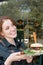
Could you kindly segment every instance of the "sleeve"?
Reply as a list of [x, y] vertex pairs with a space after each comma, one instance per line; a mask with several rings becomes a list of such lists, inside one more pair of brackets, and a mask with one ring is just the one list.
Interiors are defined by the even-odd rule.
[[7, 50], [3, 45], [2, 46], [0, 42], [0, 61], [3, 57], [3, 61], [5, 61], [10, 54]]
[[22, 50], [26, 49], [26, 47], [24, 43], [20, 42], [19, 44], [20, 46], [21, 51]]

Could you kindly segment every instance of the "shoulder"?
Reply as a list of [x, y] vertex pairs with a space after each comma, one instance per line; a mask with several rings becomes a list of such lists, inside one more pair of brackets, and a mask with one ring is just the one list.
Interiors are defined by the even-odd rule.
[[1, 39], [0, 41], [0, 45], [6, 46], [5, 45], [4, 43]]

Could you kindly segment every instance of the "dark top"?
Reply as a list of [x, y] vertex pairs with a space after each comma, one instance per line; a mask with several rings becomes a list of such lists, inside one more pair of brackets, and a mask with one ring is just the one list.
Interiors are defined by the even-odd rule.
[[[4, 61], [7, 59], [8, 56], [10, 55], [11, 53], [13, 53], [13, 52], [18, 52], [21, 51], [21, 49], [25, 49], [25, 45], [23, 43], [20, 42], [18, 42], [18, 40], [17, 39], [14, 39], [15, 40], [16, 46], [12, 45], [12, 44], [10, 44], [6, 39], [2, 39], [2, 42], [0, 42], [0, 65], [4, 65]], [[16, 62], [12, 62], [11, 65], [24, 65], [24, 64], [26, 65], [29, 64], [26, 62], [26, 60], [16, 61]], [[3, 42], [3, 43], [2, 43]]]

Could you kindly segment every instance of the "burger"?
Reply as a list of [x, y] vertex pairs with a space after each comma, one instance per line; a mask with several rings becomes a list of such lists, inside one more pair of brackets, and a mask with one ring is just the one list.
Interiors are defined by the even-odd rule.
[[43, 50], [43, 44], [39, 43], [34, 43], [30, 45], [30, 47], [31, 51], [38, 52], [41, 50]]

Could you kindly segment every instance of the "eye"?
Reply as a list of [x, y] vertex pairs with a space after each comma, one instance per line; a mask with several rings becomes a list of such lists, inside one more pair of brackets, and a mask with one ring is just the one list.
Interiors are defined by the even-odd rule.
[[5, 30], [8, 30], [9, 28], [9, 26], [7, 26]]

